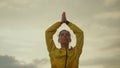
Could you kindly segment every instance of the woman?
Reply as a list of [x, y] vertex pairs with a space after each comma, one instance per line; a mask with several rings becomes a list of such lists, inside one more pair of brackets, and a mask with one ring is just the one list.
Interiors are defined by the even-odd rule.
[[[45, 37], [46, 35], [46, 40], [47, 48], [49, 53], [51, 64], [51, 68], [78, 68], [79, 62], [79, 58], [82, 52], [83, 42], [84, 37], [83, 35], [83, 31], [75, 25], [67, 20], [66, 17], [65, 12], [63, 12], [61, 22], [57, 22], [47, 29], [45, 35], [46, 33]], [[58, 41], [61, 45], [61, 47], [59, 50], [55, 45], [55, 44], [53, 40], [53, 36], [57, 30], [64, 22], [72, 31], [73, 31], [76, 36], [76, 44], [74, 48], [69, 48], [69, 44], [71, 41], [71, 36], [69, 31], [65, 30], [60, 31]]]

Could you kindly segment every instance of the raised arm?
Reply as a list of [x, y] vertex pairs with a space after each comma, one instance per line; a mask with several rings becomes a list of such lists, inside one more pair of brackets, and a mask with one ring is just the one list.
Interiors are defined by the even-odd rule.
[[66, 22], [65, 13], [64, 11], [61, 18], [61, 21], [59, 22], [57, 22], [48, 28], [45, 33], [46, 41], [48, 51], [50, 52], [56, 48], [55, 44], [53, 40], [53, 35], [54, 35], [56, 31], [61, 25], [62, 24]]
[[79, 56], [82, 52], [82, 49], [84, 41], [84, 38], [83, 31], [78, 27], [74, 24], [73, 23], [69, 23], [68, 25], [72, 31], [73, 31], [76, 36], [76, 43], [75, 50], [78, 52]]
[[75, 49], [78, 53], [80, 55], [81, 54], [83, 45], [84, 39], [83, 31], [78, 27], [74, 24], [70, 22], [66, 19], [66, 15], [64, 11], [62, 17], [63, 22], [65, 22], [70, 28], [74, 33], [76, 36], [76, 44]]
[[49, 52], [50, 52], [56, 48], [55, 44], [53, 40], [53, 36], [58, 28], [60, 27], [61, 23], [62, 22], [57, 22], [51, 26], [47, 29], [45, 33], [46, 41], [47, 48]]

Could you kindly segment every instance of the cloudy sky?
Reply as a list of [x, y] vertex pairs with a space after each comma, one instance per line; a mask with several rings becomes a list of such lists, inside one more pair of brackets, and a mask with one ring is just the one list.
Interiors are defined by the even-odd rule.
[[[120, 16], [120, 0], [69, 0], [0, 0], [0, 67], [3, 68], [50, 68], [50, 62], [49, 57], [46, 46], [44, 33], [46, 29], [57, 21], [60, 21], [62, 12], [65, 11], [67, 16], [68, 20], [72, 22], [82, 29], [84, 32], [85, 40], [84, 45], [83, 52], [80, 58], [80, 65], [79, 63], [80, 68], [120, 68]], [[58, 32], [62, 29], [69, 29], [64, 23], [58, 30], [55, 35], [54, 38], [55, 43], [57, 47], [61, 47], [60, 46], [57, 41], [57, 36]], [[72, 39], [71, 46], [74, 46], [76, 41], [75, 42], [75, 37], [71, 30], [73, 41]]]

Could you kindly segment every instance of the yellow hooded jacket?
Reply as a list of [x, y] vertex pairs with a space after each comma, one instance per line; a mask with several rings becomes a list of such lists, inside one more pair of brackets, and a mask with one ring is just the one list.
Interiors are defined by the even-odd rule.
[[79, 58], [82, 52], [83, 42], [84, 36], [83, 35], [83, 31], [75, 25], [74, 24], [70, 22], [68, 25], [69, 28], [73, 31], [76, 36], [76, 46], [72, 49], [67, 49], [63, 48], [59, 49], [55, 46], [55, 44], [53, 40], [53, 36], [58, 28], [62, 25], [61, 24], [60, 22], [56, 22], [56, 23], [52, 25], [52, 26], [47, 29], [45, 35], [46, 33], [45, 37], [46, 35], [46, 39], [47, 49], [48, 49], [51, 63], [51, 68], [78, 68], [79, 62]]

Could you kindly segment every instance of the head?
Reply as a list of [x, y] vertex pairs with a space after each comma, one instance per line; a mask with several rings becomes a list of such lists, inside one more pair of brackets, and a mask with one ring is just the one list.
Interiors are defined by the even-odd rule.
[[71, 41], [71, 37], [70, 32], [66, 30], [62, 30], [61, 32], [60, 30], [58, 41], [61, 45], [64, 45], [69, 46], [69, 44]]

